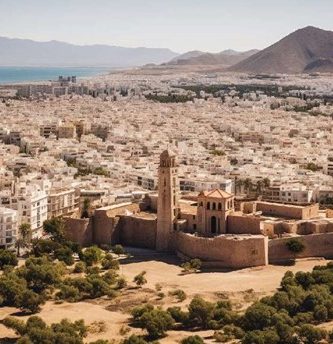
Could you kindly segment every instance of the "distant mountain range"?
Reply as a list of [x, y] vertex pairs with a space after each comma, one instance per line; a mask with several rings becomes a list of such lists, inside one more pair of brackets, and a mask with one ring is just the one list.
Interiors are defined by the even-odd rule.
[[39, 42], [23, 39], [11, 39], [0, 36], [0, 66], [44, 66], [61, 67], [65, 66], [74, 67], [127, 67], [157, 64], [162, 64], [166, 66], [198, 65], [217, 66], [223, 70], [250, 73], [267, 73], [271, 74], [282, 73], [288, 74], [322, 72], [333, 72], [333, 32], [309, 26], [294, 32], [264, 50], [252, 50], [244, 52], [239, 52], [232, 50], [225, 50], [219, 53], [213, 53], [198, 51], [191, 51], [180, 55], [168, 49], [142, 48], [128, 48], [105, 45], [90, 45], [80, 46], [57, 41]]
[[247, 58], [255, 54], [260, 50], [253, 50], [244, 52], [240, 52], [232, 50], [226, 50], [219, 53], [212, 53], [197, 51], [192, 51], [176, 57], [167, 64], [172, 65], [217, 65], [230, 66], [234, 65]]
[[288, 74], [301, 73], [326, 72], [333, 72], [333, 32], [309, 26], [305, 28], [295, 31], [276, 43], [265, 49], [229, 68], [230, 71], [253, 73], [284, 73]]
[[127, 48], [115, 46], [101, 45], [90, 45], [80, 46], [57, 41], [39, 42], [23, 39], [11, 39], [0, 36], [0, 66], [48, 66], [93, 67], [121, 67], [138, 66], [153, 63], [159, 64], [170, 60], [179, 55], [169, 49], [147, 48]]

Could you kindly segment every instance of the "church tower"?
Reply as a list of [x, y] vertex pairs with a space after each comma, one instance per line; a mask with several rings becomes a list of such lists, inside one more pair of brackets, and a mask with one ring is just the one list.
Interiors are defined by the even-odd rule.
[[177, 220], [179, 212], [179, 203], [178, 199], [179, 195], [179, 185], [177, 173], [176, 155], [167, 150], [165, 150], [160, 156], [160, 163], [158, 171], [158, 193], [157, 216], [157, 224], [156, 247], [158, 251], [171, 251], [171, 240], [172, 232], [177, 229]]

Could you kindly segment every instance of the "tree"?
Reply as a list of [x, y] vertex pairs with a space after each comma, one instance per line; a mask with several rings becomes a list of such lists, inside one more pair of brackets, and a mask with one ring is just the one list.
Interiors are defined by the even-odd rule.
[[63, 242], [65, 239], [65, 224], [63, 219], [59, 218], [53, 218], [48, 220], [44, 221], [43, 226], [44, 231], [48, 234], [57, 242]]
[[21, 337], [18, 339], [17, 343], [25, 344], [30, 343], [56, 344], [60, 343], [73, 344], [83, 344], [83, 337], [86, 335], [87, 329], [82, 319], [74, 322], [73, 323], [65, 319], [58, 323], [52, 324], [51, 326], [47, 326], [45, 322], [40, 318], [36, 316], [32, 316], [27, 321], [25, 325], [24, 322], [11, 317], [8, 317], [3, 320], [3, 323], [6, 327], [14, 329]]
[[35, 313], [39, 312], [40, 310], [40, 305], [44, 304], [45, 301], [43, 296], [34, 292], [31, 290], [27, 289], [27, 290], [22, 293], [22, 294], [18, 296], [18, 298], [16, 302], [20, 309], [26, 312]]
[[139, 287], [140, 287], [145, 284], [147, 283], [147, 281], [145, 277], [146, 273], [146, 271], [142, 271], [142, 272], [134, 277], [133, 282]]
[[20, 256], [20, 248], [24, 248], [28, 247], [31, 242], [32, 235], [31, 230], [31, 225], [27, 223], [22, 223], [19, 227], [19, 229], [18, 238], [16, 242], [17, 252], [17, 256]]
[[317, 328], [309, 324], [302, 325], [299, 331], [299, 334], [304, 344], [313, 344], [317, 343], [326, 337], [327, 334], [326, 331], [319, 328]]
[[305, 250], [305, 246], [301, 241], [296, 238], [291, 238], [286, 242], [286, 246], [288, 250], [294, 254], [294, 259], [296, 259], [296, 256]]
[[261, 302], [257, 302], [250, 306], [246, 311], [244, 315], [242, 320], [243, 328], [248, 331], [255, 330], [261, 330], [272, 325], [273, 321], [273, 316], [276, 312], [276, 309], [272, 307]]
[[69, 266], [74, 264], [73, 252], [69, 247], [65, 246], [55, 250], [54, 253], [55, 258]]
[[38, 293], [44, 290], [50, 286], [52, 286], [60, 282], [63, 272], [63, 266], [60, 264], [55, 264], [47, 259], [49, 258], [45, 257], [33, 258], [29, 258], [26, 262], [24, 267], [20, 270], [20, 273], [25, 279], [27, 281], [28, 287]]
[[21, 277], [17, 276], [18, 275], [14, 272], [10, 272], [5, 274], [0, 277], [0, 294], [3, 300], [3, 305], [12, 306], [16, 306], [17, 304], [18, 297], [24, 293], [27, 289], [27, 283], [25, 279]]
[[18, 262], [16, 255], [12, 252], [8, 250], [4, 249], [0, 249], [0, 269], [2, 269], [6, 266], [16, 266]]
[[91, 266], [98, 263], [101, 260], [103, 251], [96, 246], [92, 246], [90, 247], [89, 247], [80, 253], [80, 259], [84, 262], [85, 262], [87, 266]]
[[189, 306], [189, 320], [194, 326], [198, 326], [205, 329], [209, 328], [208, 324], [213, 317], [214, 305], [213, 303], [206, 301], [200, 297], [199, 296], [195, 296], [192, 300]]
[[171, 329], [174, 325], [174, 321], [169, 313], [159, 308], [149, 311], [144, 313], [140, 318], [140, 323], [142, 328], [146, 329], [150, 338], [155, 339], [159, 338], [164, 336], [166, 331]]

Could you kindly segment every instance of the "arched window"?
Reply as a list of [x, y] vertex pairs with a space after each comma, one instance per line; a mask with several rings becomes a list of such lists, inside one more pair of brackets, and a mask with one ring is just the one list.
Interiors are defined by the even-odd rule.
[[218, 203], [218, 210], [222, 210], [222, 204], [220, 203]]
[[216, 202], [212, 203], [212, 210], [216, 210], [216, 203], [214, 203]]
[[210, 210], [210, 202], [207, 202], [207, 210]]
[[211, 233], [214, 234], [217, 232], [217, 220], [215, 216], [212, 216], [211, 219]]
[[200, 206], [202, 207], [203, 206], [203, 202], [200, 202]]

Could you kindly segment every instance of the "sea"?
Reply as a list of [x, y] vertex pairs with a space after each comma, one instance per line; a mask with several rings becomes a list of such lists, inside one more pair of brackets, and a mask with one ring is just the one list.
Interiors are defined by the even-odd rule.
[[21, 83], [35, 81], [42, 81], [57, 80], [59, 75], [66, 76], [88, 77], [106, 73], [111, 70], [111, 68], [83, 67], [6, 67], [0, 66], [0, 84], [6, 84]]

